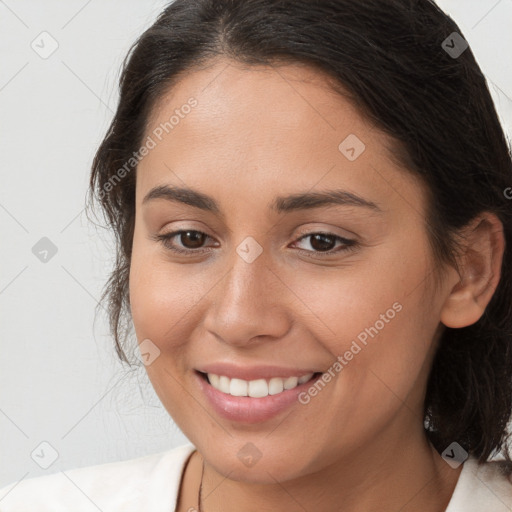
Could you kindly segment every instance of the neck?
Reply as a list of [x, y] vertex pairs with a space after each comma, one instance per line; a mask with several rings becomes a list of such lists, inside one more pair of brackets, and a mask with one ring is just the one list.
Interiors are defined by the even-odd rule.
[[380, 512], [384, 510], [443, 512], [448, 504], [462, 468], [452, 469], [429, 443], [422, 428], [416, 430], [415, 435], [399, 436], [393, 440], [383, 434], [375, 437], [375, 441], [348, 454], [343, 459], [319, 471], [291, 480], [267, 484], [259, 484], [233, 480], [219, 473], [205, 461], [202, 482], [202, 500], [200, 512], [270, 511], [281, 510], [295, 511], [312, 510], [319, 512], [330, 512], [334, 510], [345, 512]]

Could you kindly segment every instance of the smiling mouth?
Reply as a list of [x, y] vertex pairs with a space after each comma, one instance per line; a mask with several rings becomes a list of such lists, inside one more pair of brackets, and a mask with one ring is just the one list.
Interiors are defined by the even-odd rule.
[[270, 395], [276, 395], [295, 388], [305, 383], [311, 382], [317, 379], [323, 373], [319, 372], [305, 374], [299, 377], [295, 376], [291, 376], [286, 378], [276, 377], [268, 379], [245, 380], [236, 378], [232, 378], [222, 375], [197, 371], [200, 376], [204, 380], [214, 388], [224, 394], [239, 397], [263, 398]]

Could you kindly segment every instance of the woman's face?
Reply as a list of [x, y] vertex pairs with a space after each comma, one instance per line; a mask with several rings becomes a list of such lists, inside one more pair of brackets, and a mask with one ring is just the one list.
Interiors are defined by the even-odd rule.
[[[425, 387], [446, 291], [430, 294], [432, 268], [425, 224], [425, 192], [420, 184], [390, 161], [386, 137], [370, 126], [344, 98], [329, 90], [319, 73], [301, 66], [244, 68], [230, 61], [220, 60], [207, 69], [188, 74], [156, 106], [144, 139], [148, 149], [137, 170], [136, 217], [130, 277], [130, 300], [135, 329], [151, 381], [161, 401], [183, 432], [218, 471], [238, 480], [273, 482], [305, 475], [357, 454], [373, 459], [385, 456], [386, 451], [417, 442], [424, 436], [422, 414]], [[198, 371], [224, 376], [212, 379], [224, 392], [210, 385]], [[313, 374], [313, 380], [296, 386], [296, 377]], [[164, 240], [155, 237], [181, 230], [186, 232]], [[249, 391], [254, 397], [231, 396]], [[148, 194], [158, 186], [161, 193]]]

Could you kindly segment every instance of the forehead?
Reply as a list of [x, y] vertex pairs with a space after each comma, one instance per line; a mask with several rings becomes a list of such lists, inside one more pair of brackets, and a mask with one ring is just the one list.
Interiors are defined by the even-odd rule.
[[[408, 187], [410, 193], [418, 195], [417, 182], [389, 159], [391, 140], [364, 119], [350, 101], [330, 88], [327, 75], [300, 64], [279, 66], [244, 66], [229, 60], [219, 60], [203, 69], [187, 73], [155, 104], [147, 125], [146, 136], [154, 138], [155, 146], [139, 164], [137, 175], [138, 203], [149, 188], [156, 184], [173, 183], [208, 190], [211, 195], [240, 195], [241, 189], [263, 197], [268, 191], [280, 189], [290, 192], [315, 188], [342, 188], [381, 200], [397, 194], [397, 188]], [[347, 158], [347, 145], [355, 148], [357, 159]], [[273, 194], [268, 195], [268, 205]]]
[[[177, 113], [180, 118], [173, 121], [173, 135], [179, 131], [182, 138], [190, 134], [187, 128], [193, 128], [195, 132], [199, 129], [216, 139], [222, 139], [224, 134], [229, 133], [232, 141], [248, 142], [267, 133], [275, 137], [281, 132], [282, 138], [299, 137], [311, 140], [320, 139], [327, 132], [338, 132], [339, 136], [349, 129], [362, 135], [373, 129], [349, 102], [329, 85], [332, 81], [326, 74], [301, 64], [247, 66], [227, 59], [217, 59], [203, 69], [187, 72], [154, 105], [148, 123], [148, 132], [169, 120], [173, 113]], [[192, 98], [196, 104], [189, 114], [179, 115]], [[183, 123], [185, 118], [193, 118], [201, 123]]]

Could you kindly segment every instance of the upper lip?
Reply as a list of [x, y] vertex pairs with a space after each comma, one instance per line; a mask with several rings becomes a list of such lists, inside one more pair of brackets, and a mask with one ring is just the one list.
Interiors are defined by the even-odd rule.
[[293, 376], [299, 377], [311, 373], [317, 373], [317, 371], [310, 368], [285, 367], [273, 365], [242, 366], [229, 363], [217, 362], [203, 365], [195, 369], [203, 373], [210, 373], [231, 378], [236, 378], [245, 380], [270, 379], [274, 377], [278, 377], [285, 378]]

